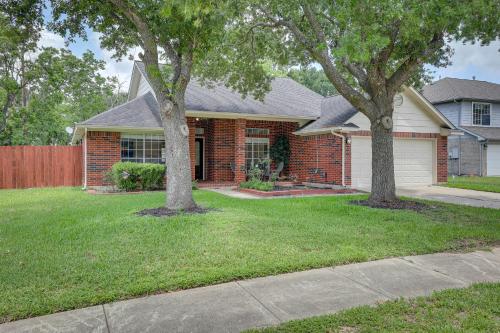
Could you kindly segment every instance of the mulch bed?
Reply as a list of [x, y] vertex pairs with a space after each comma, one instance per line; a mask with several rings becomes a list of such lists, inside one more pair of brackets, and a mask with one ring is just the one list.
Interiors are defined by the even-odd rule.
[[164, 207], [160, 207], [151, 209], [145, 209], [136, 213], [136, 215], [143, 216], [166, 217], [170, 217], [185, 214], [203, 214], [217, 210], [212, 208], [205, 208], [198, 206], [190, 209], [176, 210], [168, 209]]
[[416, 201], [404, 200], [398, 200], [386, 202], [382, 202], [375, 204], [372, 203], [367, 200], [354, 200], [350, 202], [350, 204], [370, 207], [373, 208], [389, 209], [394, 210], [410, 210], [419, 212], [430, 209], [435, 208], [435, 207], [429, 205], [421, 202]]

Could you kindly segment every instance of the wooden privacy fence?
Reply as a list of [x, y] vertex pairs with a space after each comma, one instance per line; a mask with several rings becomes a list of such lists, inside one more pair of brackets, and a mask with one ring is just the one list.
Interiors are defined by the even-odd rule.
[[82, 185], [82, 146], [0, 146], [0, 188], [21, 188], [44, 187], [67, 186], [78, 186]]

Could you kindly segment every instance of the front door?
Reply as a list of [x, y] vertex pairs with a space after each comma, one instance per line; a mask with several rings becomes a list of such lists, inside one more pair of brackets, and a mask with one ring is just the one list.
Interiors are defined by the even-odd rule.
[[196, 138], [195, 141], [195, 179], [198, 180], [203, 180], [204, 178], [204, 139], [202, 138]]

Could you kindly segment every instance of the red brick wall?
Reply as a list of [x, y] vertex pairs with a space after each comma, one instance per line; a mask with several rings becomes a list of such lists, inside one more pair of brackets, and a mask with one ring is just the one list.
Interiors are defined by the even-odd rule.
[[448, 137], [442, 136], [438, 136], [437, 139], [437, 181], [440, 183], [447, 182], [448, 176], [448, 145], [447, 141]]
[[[341, 138], [329, 134], [315, 136], [303, 137], [296, 136], [292, 140], [292, 154], [290, 171], [290, 175], [296, 176], [299, 180], [304, 181], [327, 182], [342, 185], [342, 165], [341, 155], [342, 153]], [[436, 133], [426, 133], [396, 132], [393, 137], [402, 138], [428, 138], [437, 140], [437, 182], [447, 182], [448, 167], [447, 138]], [[345, 144], [345, 185], [351, 185], [351, 144]], [[369, 136], [372, 134], [368, 131], [357, 131], [345, 136]]]
[[104, 178], [107, 171], [111, 168], [114, 163], [119, 162], [121, 158], [120, 139], [120, 133], [114, 132], [97, 132], [91, 131], [87, 133], [87, 140], [86, 144], [87, 154], [87, 186], [100, 186], [111, 185], [106, 182]]
[[[187, 121], [190, 128], [190, 153], [194, 178], [194, 149], [195, 127], [204, 127], [206, 179], [210, 181], [234, 181], [234, 175], [229, 164], [237, 157], [238, 165], [244, 165], [244, 156], [241, 150], [245, 135], [241, 135], [244, 128], [268, 128], [269, 132], [270, 146], [274, 143], [277, 135], [286, 135], [290, 139], [291, 153], [289, 166], [284, 170], [284, 174], [294, 176], [301, 181], [327, 182], [342, 185], [342, 145], [341, 138], [328, 134], [316, 136], [301, 137], [293, 134], [298, 127], [298, 123], [288, 122], [262, 121], [225, 119], [204, 119], [197, 121], [192, 117]], [[120, 133], [110, 132], [87, 132], [87, 186], [98, 186], [109, 185], [104, 180], [104, 176], [114, 163], [120, 161]], [[437, 182], [445, 182], [447, 178], [447, 138], [433, 133], [406, 133], [398, 132], [393, 136], [405, 138], [437, 138]], [[351, 146], [346, 143], [345, 148], [346, 159], [345, 164], [345, 185], [351, 185]], [[358, 131], [349, 135], [369, 136], [371, 132], [365, 131]], [[235, 149], [237, 140], [239, 144], [239, 149]], [[238, 127], [240, 134], [235, 134]]]
[[341, 138], [328, 134], [323, 135], [311, 136], [304, 137], [294, 136], [291, 140], [291, 156], [289, 170], [290, 175], [302, 181], [319, 182], [326, 182], [342, 185], [342, 143]]
[[234, 182], [242, 182], [246, 180], [245, 165], [245, 160], [246, 154], [245, 149], [246, 139], [246, 119], [235, 119], [235, 139], [234, 162], [235, 167], [234, 176]]

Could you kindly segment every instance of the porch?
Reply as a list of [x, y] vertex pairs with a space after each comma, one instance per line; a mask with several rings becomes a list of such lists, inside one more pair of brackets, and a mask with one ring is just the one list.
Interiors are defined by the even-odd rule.
[[192, 178], [207, 186], [211, 184], [236, 184], [245, 180], [247, 172], [258, 161], [269, 157], [270, 148], [279, 136], [286, 136], [290, 141], [293, 133], [298, 127], [298, 123], [292, 122], [269, 121], [240, 119], [220, 119], [198, 118], [188, 118]]

